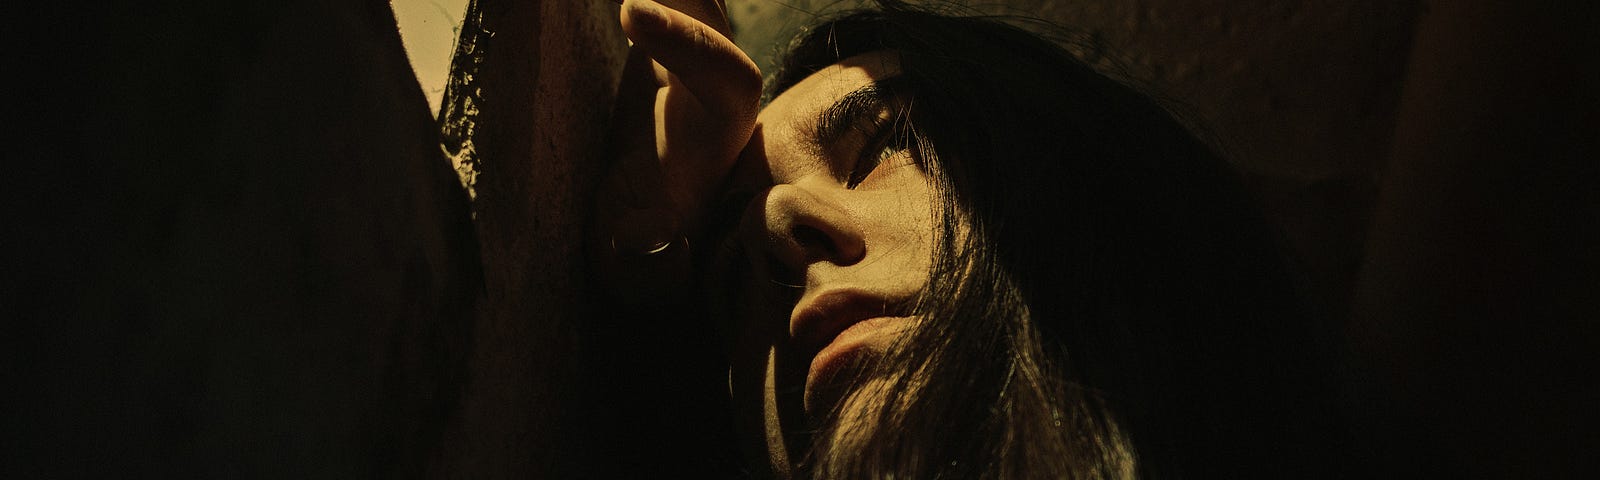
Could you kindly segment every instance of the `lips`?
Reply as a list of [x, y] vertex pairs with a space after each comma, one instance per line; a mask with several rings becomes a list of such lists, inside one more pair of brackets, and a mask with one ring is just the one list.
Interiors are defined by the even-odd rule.
[[808, 299], [803, 299], [796, 308], [790, 322], [791, 335], [800, 351], [812, 358], [807, 383], [813, 383], [840, 368], [870, 342], [877, 331], [906, 319], [901, 302], [892, 302], [882, 296], [858, 289], [836, 289], [825, 291]]

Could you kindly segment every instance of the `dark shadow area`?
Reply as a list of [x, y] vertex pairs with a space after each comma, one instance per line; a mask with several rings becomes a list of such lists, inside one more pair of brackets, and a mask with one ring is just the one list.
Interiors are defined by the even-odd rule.
[[[629, 308], [592, 289], [583, 237], [595, 187], [607, 167], [604, 138], [626, 49], [611, 2], [472, 1], [441, 114], [433, 119], [407, 62], [388, 3], [382, 0], [198, 2], [160, 0], [84, 6], [26, 4], [5, 33], [12, 81], [0, 251], [0, 359], [6, 392], [0, 402], [0, 478], [326, 478], [330, 477], [605, 478], [739, 474], [725, 418], [727, 379], [716, 336], [684, 329], [698, 317]], [[1301, 286], [1320, 320], [1317, 343], [1338, 361], [1357, 470], [1383, 478], [1588, 478], [1595, 474], [1597, 383], [1588, 369], [1600, 348], [1593, 322], [1600, 318], [1600, 97], [1595, 5], [1578, 2], [1510, 6], [1491, 2], [1203, 3], [1017, 2], [1018, 7], [1096, 34], [1214, 126], [1299, 261]], [[732, 1], [733, 22], [784, 15]]]

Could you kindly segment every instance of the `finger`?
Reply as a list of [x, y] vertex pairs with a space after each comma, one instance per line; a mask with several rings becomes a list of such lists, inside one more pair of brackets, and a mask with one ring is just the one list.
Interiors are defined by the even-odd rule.
[[761, 86], [761, 75], [754, 63], [726, 37], [706, 24], [683, 13], [662, 6], [650, 0], [627, 0], [624, 5], [622, 22], [625, 31], [635, 44], [676, 76], [711, 115], [746, 124], [753, 120], [757, 111]]
[[618, 87], [614, 109], [617, 113], [632, 116], [651, 116], [658, 90], [665, 84], [665, 78], [656, 74], [653, 60], [641, 50], [630, 49]]
[[655, 136], [655, 104], [662, 81], [654, 74], [654, 62], [640, 51], [630, 52], [619, 87], [610, 127], [607, 158], [617, 159], [611, 166], [616, 183], [610, 192], [617, 195], [631, 207], [638, 208], [662, 204], [667, 198], [665, 187], [661, 185], [663, 173], [656, 157], [657, 143]]
[[731, 38], [731, 29], [727, 19], [726, 6], [724, 0], [660, 0], [658, 3], [669, 8], [683, 13], [712, 27], [726, 37]]

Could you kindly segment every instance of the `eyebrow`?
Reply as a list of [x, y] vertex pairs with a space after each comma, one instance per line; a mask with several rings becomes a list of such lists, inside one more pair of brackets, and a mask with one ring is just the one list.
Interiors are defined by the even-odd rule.
[[841, 141], [865, 115], [874, 113], [901, 91], [903, 82], [899, 76], [869, 83], [842, 96], [818, 115], [811, 137], [819, 149], [824, 150]]

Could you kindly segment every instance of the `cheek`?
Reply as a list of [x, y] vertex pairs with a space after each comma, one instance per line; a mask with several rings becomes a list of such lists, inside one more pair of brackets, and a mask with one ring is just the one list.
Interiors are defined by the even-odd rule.
[[876, 271], [878, 277], [890, 277], [899, 282], [912, 282], [906, 287], [921, 290], [932, 261], [933, 247], [939, 228], [934, 215], [932, 190], [921, 175], [906, 175], [894, 188], [884, 188], [858, 193], [867, 197], [857, 204], [861, 210], [858, 214], [866, 225], [869, 256], [865, 268]]

